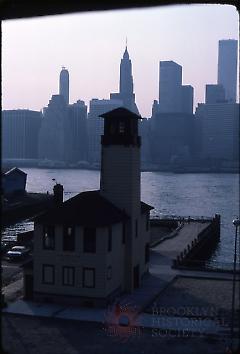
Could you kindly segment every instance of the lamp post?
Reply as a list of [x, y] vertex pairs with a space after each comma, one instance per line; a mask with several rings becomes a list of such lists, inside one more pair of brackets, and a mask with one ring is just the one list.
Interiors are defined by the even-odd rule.
[[[233, 354], [235, 349], [234, 346], [234, 322], [235, 302], [235, 298], [236, 280], [236, 276], [237, 256], [237, 241], [238, 229], [240, 225], [240, 221], [239, 219], [235, 219], [233, 220], [233, 224], [235, 227], [235, 233], [234, 250], [233, 277], [233, 281], [232, 300], [232, 307], [231, 326], [231, 347]], [[239, 258], [240, 256], [240, 239], [239, 241]], [[236, 350], [239, 350], [240, 348], [240, 344], [238, 341], [238, 349]], [[240, 322], [239, 324], [239, 332], [240, 330]]]

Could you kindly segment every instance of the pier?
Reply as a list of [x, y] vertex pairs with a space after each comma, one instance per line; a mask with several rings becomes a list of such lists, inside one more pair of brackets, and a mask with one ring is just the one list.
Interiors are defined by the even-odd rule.
[[209, 256], [218, 243], [220, 236], [220, 215], [216, 214], [213, 218], [193, 218], [189, 217], [185, 218], [178, 217], [161, 219], [156, 218], [151, 220], [151, 246], [156, 251], [158, 251], [168, 264], [172, 263], [172, 267], [177, 268], [189, 267], [189, 266], [197, 268], [202, 267], [204, 262]]

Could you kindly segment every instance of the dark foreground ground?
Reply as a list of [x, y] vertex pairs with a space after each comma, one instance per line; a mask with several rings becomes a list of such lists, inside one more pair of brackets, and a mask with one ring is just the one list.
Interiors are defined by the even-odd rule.
[[80, 353], [89, 354], [118, 354], [122, 353], [131, 354], [190, 354], [225, 353], [226, 341], [220, 338], [188, 337], [183, 338], [171, 337], [161, 334], [157, 335], [150, 330], [142, 330], [138, 333], [132, 334], [126, 341], [119, 333], [114, 336], [110, 336], [103, 328], [101, 324], [63, 320], [36, 318], [5, 314], [2, 317], [2, 346], [6, 353], [17, 354], [76, 354]]

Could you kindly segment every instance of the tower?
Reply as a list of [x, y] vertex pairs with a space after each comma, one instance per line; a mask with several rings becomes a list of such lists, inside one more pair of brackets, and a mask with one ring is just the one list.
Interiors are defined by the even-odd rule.
[[62, 67], [62, 69], [60, 73], [59, 88], [59, 94], [63, 96], [67, 105], [69, 104], [69, 74], [68, 70], [64, 67]]
[[182, 112], [182, 67], [178, 64], [173, 61], [160, 61], [159, 76], [159, 108], [161, 113], [165, 113]]
[[111, 99], [118, 99], [122, 100], [123, 104], [124, 107], [128, 109], [137, 114], [139, 114], [137, 106], [135, 102], [135, 97], [133, 85], [132, 64], [129, 55], [128, 50], [126, 45], [123, 57], [121, 60], [120, 67], [119, 93], [111, 93], [110, 96]]
[[129, 222], [125, 225], [126, 229], [125, 262], [125, 290], [131, 292], [134, 288], [139, 286], [140, 280], [140, 276], [144, 268], [139, 258], [143, 245], [141, 238], [145, 235], [139, 235], [142, 223], [141, 214], [140, 187], [140, 150], [141, 140], [138, 134], [138, 121], [141, 117], [131, 112], [124, 108], [118, 108], [110, 112], [100, 115], [105, 119], [104, 124], [104, 133], [101, 138], [102, 152], [101, 174], [100, 187], [100, 193], [117, 207], [125, 212], [129, 218]]
[[104, 127], [104, 133], [101, 138], [102, 151], [101, 172], [101, 183], [100, 188], [103, 195], [115, 205], [126, 212], [129, 216], [134, 217], [138, 215], [140, 208], [140, 153], [141, 139], [138, 133], [138, 121], [141, 117], [124, 108], [120, 107], [110, 112], [105, 113], [99, 116], [105, 118]]
[[227, 40], [219, 40], [218, 65], [218, 84], [223, 86], [225, 90], [225, 96], [227, 101], [234, 103], [236, 102], [236, 98], [237, 76], [237, 49], [238, 41], [229, 39]]
[[126, 46], [120, 66], [120, 80], [119, 91], [121, 95], [127, 99], [132, 99], [133, 97], [133, 84], [132, 67], [131, 60], [130, 60], [128, 51]]

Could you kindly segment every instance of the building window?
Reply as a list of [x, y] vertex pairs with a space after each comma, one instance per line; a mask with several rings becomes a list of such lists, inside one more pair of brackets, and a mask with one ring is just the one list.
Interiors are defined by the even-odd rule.
[[42, 283], [45, 284], [54, 284], [55, 278], [54, 270], [55, 272], [55, 270], [53, 265], [48, 265], [44, 264], [43, 266], [42, 264]]
[[108, 266], [107, 271], [107, 280], [111, 280], [112, 276], [112, 267], [110, 266]]
[[138, 221], [136, 218], [135, 225], [135, 238], [139, 237], [138, 236]]
[[149, 262], [150, 258], [150, 251], [149, 244], [148, 242], [145, 246], [145, 264]]
[[95, 268], [83, 268], [83, 287], [86, 288], [95, 288]]
[[71, 226], [65, 226], [63, 230], [63, 250], [66, 251], [74, 251], [75, 249], [75, 228]]
[[111, 225], [108, 229], [108, 252], [111, 252], [112, 250], [112, 229]]
[[46, 249], [50, 250], [54, 250], [55, 246], [55, 227], [53, 225], [43, 226], [43, 248]]
[[70, 267], [64, 266], [62, 269], [62, 284], [66, 286], [74, 286], [75, 282], [75, 269], [74, 267]]
[[123, 121], [120, 121], [119, 124], [119, 132], [120, 134], [124, 134], [125, 130], [125, 125]]
[[84, 252], [91, 253], [96, 253], [96, 228], [86, 227], [85, 229], [84, 227], [84, 232], [83, 239], [84, 237], [83, 244], [83, 248]]
[[126, 225], [124, 222], [122, 225], [122, 244], [125, 244], [126, 240]]

